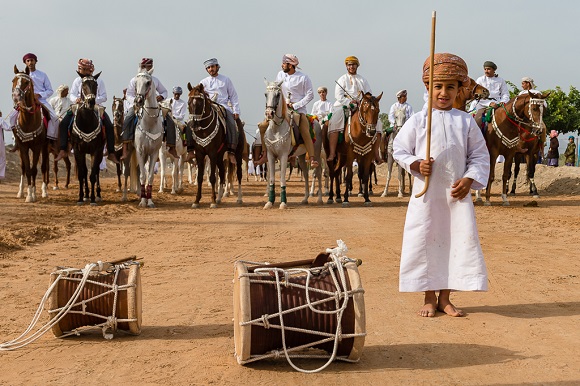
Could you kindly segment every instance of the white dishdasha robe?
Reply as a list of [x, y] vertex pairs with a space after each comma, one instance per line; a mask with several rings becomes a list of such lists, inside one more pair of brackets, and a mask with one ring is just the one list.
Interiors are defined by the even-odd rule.
[[480, 244], [471, 193], [461, 200], [450, 197], [451, 185], [460, 178], [468, 177], [473, 179], [472, 189], [483, 189], [487, 184], [490, 160], [484, 138], [471, 115], [455, 109], [447, 111], [433, 109], [430, 154], [434, 161], [427, 192], [420, 198], [414, 197], [424, 189], [424, 176], [411, 170], [410, 166], [414, 161], [424, 159], [426, 152], [426, 110], [415, 114], [404, 124], [394, 141], [394, 159], [415, 177], [412, 195], [409, 204], [405, 223], [400, 268], [400, 292], [414, 292], [447, 289], [465, 291], [487, 291], [487, 272]]

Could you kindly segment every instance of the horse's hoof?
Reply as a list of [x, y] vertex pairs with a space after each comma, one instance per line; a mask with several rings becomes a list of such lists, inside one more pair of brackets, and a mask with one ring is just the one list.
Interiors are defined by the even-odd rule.
[[349, 207], [350, 205], [350, 203], [348, 202], [342, 202], [342, 207]]
[[368, 207], [372, 207], [373, 205], [371, 201], [368, 201], [364, 203], [364, 206]]
[[53, 189], [54, 191], [59, 190], [59, 187], [58, 186], [54, 186]]
[[[218, 207], [217, 203], [214, 203], [210, 204], [210, 209], [216, 209]], [[218, 202], [219, 204], [219, 201]]]
[[42, 198], [48, 198], [48, 194], [46, 193], [42, 193]]
[[374, 196], [374, 192], [371, 190], [370, 189], [368, 193], [370, 196]]
[[97, 206], [97, 203], [96, 202], [92, 202], [91, 201], [90, 206]]
[[357, 197], [358, 196], [359, 197], [363, 197], [364, 196], [363, 193], [358, 193]]
[[265, 205], [263, 209], [265, 210], [267, 209], [271, 209], [273, 205], [273, 203], [269, 201], [265, 204]]
[[492, 206], [491, 203], [492, 202], [487, 201], [485, 203], [484, 201], [484, 206]]
[[243, 204], [243, 200], [241, 199], [239, 199], [235, 202], [240, 205]]
[[221, 204], [222, 202], [222, 200], [221, 199], [217, 199], [216, 202], [217, 204]]
[[327, 202], [327, 204], [334, 204], [334, 200], [332, 199], [328, 199]]
[[510, 192], [509, 195], [512, 196], [516, 196], [516, 193], [514, 192]]
[[482, 198], [476, 198], [476, 203], [480, 203], [479, 204], [483, 203], [483, 202]]
[[287, 204], [283, 202], [280, 204], [280, 205], [279, 209], [283, 210], [287, 209]]
[[16, 198], [21, 199], [23, 195], [21, 194], [23, 193], [17, 193]]
[[301, 201], [301, 205], [308, 205], [309, 203], [307, 198], [306, 198]]
[[381, 193], [383, 194], [379, 197], [385, 198], [383, 197], [387, 197], [387, 193]]
[[404, 198], [404, 195], [401, 193], [400, 193], [396, 196], [399, 198]]
[[502, 206], [510, 206], [510, 203], [507, 201], [506, 201], [502, 203]]
[[336, 198], [335, 201], [337, 203], [342, 203], [342, 199], [340, 198]]
[[122, 190], [118, 188], [114, 191], [117, 193], [120, 193], [121, 191]]
[[77, 201], [77, 206], [81, 206], [84, 205], [84, 201]]
[[199, 204], [197, 203], [193, 203], [191, 207], [191, 208], [195, 209], [199, 208]]
[[90, 200], [90, 199], [86, 197], [84, 198], [83, 199], [84, 202], [89, 202]]
[[323, 201], [321, 197], [317, 200], [317, 205], [323, 205]]
[[96, 197], [95, 201], [98, 202], [102, 202], [102, 198], [100, 197]]
[[152, 202], [151, 202], [147, 204], [147, 208], [155, 208], [155, 204]]
[[537, 194], [536, 194], [532, 196], [534, 197], [532, 198], [536, 198], [536, 199], [541, 197]]
[[178, 193], [175, 191], [171, 191], [170, 195], [171, 193], [171, 195], [175, 195]]

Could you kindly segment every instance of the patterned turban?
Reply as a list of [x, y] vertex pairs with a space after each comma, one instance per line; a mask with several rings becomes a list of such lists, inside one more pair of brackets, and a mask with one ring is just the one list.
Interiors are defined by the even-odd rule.
[[357, 65], [358, 66], [360, 66], [360, 63], [357, 57], [355, 56], [348, 56], [345, 60], [345, 65], [351, 63], [353, 63]]
[[532, 89], [535, 89], [536, 87], [534, 83], [534, 80], [532, 78], [528, 77], [523, 77], [521, 81], [523, 82], [527, 82], [530, 83]]
[[282, 59], [282, 63], [288, 63], [295, 66], [298, 66], [299, 62], [298, 57], [292, 54], [285, 54]]
[[31, 53], [28, 53], [23, 56], [23, 63], [25, 63], [27, 59], [35, 59], [33, 60], [37, 61], [37, 56], [35, 54]]
[[551, 130], [550, 134], [550, 138], [553, 138], [558, 136], [558, 132], [555, 130]]
[[400, 97], [407, 96], [407, 90], [403, 89], [404, 90], [401, 90], [396, 93], [396, 97], [398, 98]]
[[[448, 53], [436, 53], [434, 57], [434, 72], [433, 81], [457, 80], [460, 81], [463, 85], [469, 83], [468, 70], [467, 65], [463, 59], [456, 55]], [[428, 57], [424, 63], [422, 80], [426, 83], [429, 81], [430, 57]]]
[[88, 59], [86, 59], [80, 58], [78, 62], [78, 70], [81, 71], [87, 71], [91, 74], [94, 70], [94, 66], [92, 60]]
[[140, 66], [143, 67], [149, 65], [153, 66], [153, 59], [151, 58], [142, 58], [141, 63], [140, 61]]
[[218, 60], [216, 58], [212, 58], [205, 61], [204, 62], [204, 66], [206, 69], [211, 66], [213, 65], [217, 65], [219, 66]]
[[485, 61], [483, 65], [484, 68], [487, 67], [493, 68], [495, 70], [493, 71], [497, 70], [497, 66], [494, 62], [490, 61]]
[[173, 89], [173, 93], [182, 94], [182, 88], [178, 86], [175, 86]]

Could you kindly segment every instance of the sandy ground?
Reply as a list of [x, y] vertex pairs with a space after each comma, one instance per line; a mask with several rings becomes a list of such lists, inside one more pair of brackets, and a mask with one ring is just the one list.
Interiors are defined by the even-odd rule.
[[[580, 263], [577, 255], [580, 248], [580, 169], [539, 167], [537, 178], [541, 196], [536, 207], [525, 207], [532, 200], [525, 194], [511, 199], [512, 207], [500, 207], [500, 198], [494, 194], [492, 207], [477, 206], [476, 212], [481, 241], [489, 272], [489, 293], [454, 293], [451, 299], [468, 313], [463, 319], [439, 315], [433, 319], [416, 316], [423, 295], [398, 293], [398, 268], [407, 199], [373, 197], [373, 208], [362, 207], [362, 198], [353, 197], [350, 209], [334, 205], [298, 205], [304, 186], [294, 178], [289, 184], [289, 210], [263, 210], [265, 184], [252, 180], [244, 184], [244, 205], [235, 205], [235, 198], [227, 198], [219, 208], [210, 211], [206, 186], [201, 209], [191, 210], [194, 191], [187, 183], [183, 195], [153, 193], [157, 209], [139, 209], [134, 194], [129, 203], [120, 203], [114, 180], [103, 175], [104, 202], [96, 207], [76, 206], [76, 182], [69, 190], [49, 191], [50, 197], [31, 205], [15, 198], [17, 187], [14, 170], [0, 185], [0, 342], [17, 337], [28, 325], [49, 282], [49, 276], [55, 266], [81, 267], [96, 260], [110, 260], [133, 255], [142, 258], [143, 328], [141, 336], [118, 335], [109, 342], [97, 331], [73, 338], [55, 339], [50, 332], [24, 349], [0, 353], [0, 384], [160, 384], [173, 385], [192, 384], [261, 385], [414, 384], [501, 385], [532, 384], [563, 385], [580, 383]], [[233, 264], [237, 259], [273, 262], [312, 258], [325, 248], [335, 246], [337, 238], [347, 242], [350, 257], [364, 260], [360, 270], [365, 296], [368, 335], [360, 363], [336, 363], [314, 376], [294, 371], [284, 359], [263, 361], [247, 366], [238, 365], [233, 355]], [[300, 362], [311, 369], [323, 362]], [[384, 184], [384, 166], [380, 166], [380, 183]], [[45, 312], [41, 321], [49, 320]]]

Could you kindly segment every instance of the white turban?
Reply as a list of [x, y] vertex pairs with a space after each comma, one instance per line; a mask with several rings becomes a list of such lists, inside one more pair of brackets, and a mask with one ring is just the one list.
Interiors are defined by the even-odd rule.
[[521, 81], [524, 82], [529, 82], [531, 86], [532, 89], [535, 89], [536, 87], [534, 83], [534, 80], [532, 78], [528, 77], [523, 77]]
[[407, 95], [407, 90], [404, 89], [399, 91], [396, 94], [396, 96], [397, 98], [402, 97]]

